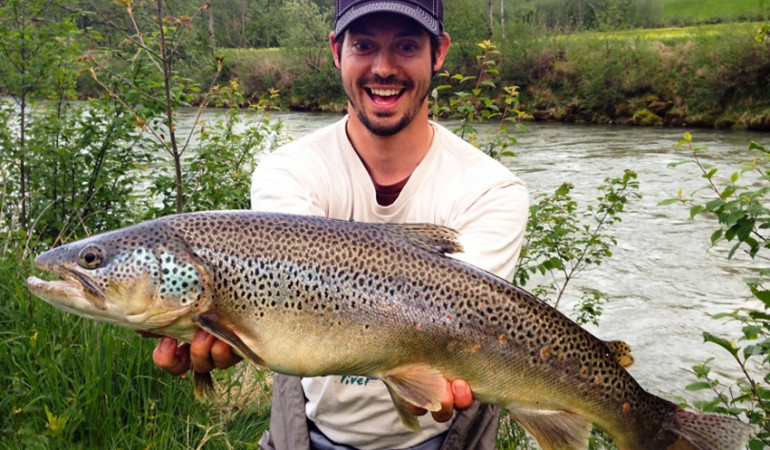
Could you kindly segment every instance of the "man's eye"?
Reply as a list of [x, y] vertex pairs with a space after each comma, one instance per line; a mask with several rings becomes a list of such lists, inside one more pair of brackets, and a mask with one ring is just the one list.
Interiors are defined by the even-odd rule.
[[360, 52], [363, 52], [368, 51], [373, 48], [372, 44], [368, 42], [355, 42], [353, 45], [354, 49]]
[[403, 43], [399, 45], [399, 50], [403, 53], [405, 53], [409, 54], [414, 53], [418, 50], [418, 46], [416, 44], [412, 43]]

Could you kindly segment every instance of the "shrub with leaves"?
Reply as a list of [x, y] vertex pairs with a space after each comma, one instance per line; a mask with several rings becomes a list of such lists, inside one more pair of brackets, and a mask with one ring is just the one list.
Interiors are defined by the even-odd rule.
[[[519, 109], [519, 91], [517, 86], [505, 86], [498, 88], [495, 79], [499, 73], [496, 59], [501, 55], [492, 41], [487, 40], [476, 44], [482, 51], [476, 58], [478, 75], [451, 74], [447, 72], [440, 73], [439, 77], [446, 78], [447, 82], [436, 87], [432, 94], [433, 102], [431, 107], [434, 119], [440, 116], [447, 116], [451, 118], [458, 118], [462, 121], [453, 131], [460, 136], [494, 158], [515, 156], [509, 147], [516, 144], [515, 131], [526, 131], [526, 127], [520, 122], [532, 117]], [[482, 142], [479, 137], [481, 134], [475, 125], [484, 121], [496, 121], [498, 125], [495, 133]], [[440, 91], [448, 91], [452, 93], [443, 105], [439, 100]], [[473, 88], [468, 88], [469, 83], [473, 83]], [[508, 124], [513, 124], [513, 129], [508, 128]]]
[[714, 319], [734, 321], [741, 325], [742, 334], [738, 336], [718, 336], [707, 332], [703, 334], [704, 341], [718, 346], [730, 354], [742, 376], [734, 383], [711, 372], [710, 359], [692, 368], [698, 381], [687, 386], [690, 391], [710, 391], [714, 394], [710, 401], [696, 402], [694, 406], [705, 411], [727, 414], [749, 421], [756, 429], [748, 447], [753, 450], [767, 448], [770, 444], [770, 343], [770, 284], [770, 267], [766, 263], [770, 249], [770, 212], [766, 197], [770, 191], [770, 149], [756, 142], [750, 142], [749, 149], [753, 158], [742, 164], [742, 168], [725, 179], [720, 177], [719, 168], [705, 162], [702, 157], [707, 148], [694, 145], [691, 133], [686, 133], [678, 146], [689, 149], [691, 159], [671, 165], [694, 164], [707, 185], [700, 192], [707, 192], [707, 196], [692, 194], [688, 197], [679, 192], [677, 197], [665, 200], [661, 204], [682, 204], [689, 207], [692, 219], [698, 217], [717, 221], [717, 227], [710, 238], [712, 246], [723, 244], [731, 245], [726, 258], [733, 259], [739, 251], [760, 262], [756, 275], [745, 279], [749, 294], [743, 306], [732, 311], [715, 315]]
[[[558, 308], [564, 293], [571, 280], [580, 273], [600, 265], [612, 255], [612, 248], [617, 242], [609, 231], [612, 225], [622, 220], [621, 216], [628, 201], [640, 197], [636, 191], [639, 186], [636, 172], [626, 169], [622, 177], [605, 179], [603, 184], [598, 187], [597, 203], [581, 208], [571, 195], [574, 186], [570, 183], [563, 183], [552, 195], [538, 194], [535, 202], [530, 208], [530, 215], [527, 227], [527, 242], [523, 249], [514, 280], [517, 284], [526, 285], [533, 273], [550, 277], [551, 282], [535, 287], [533, 293], [550, 301]], [[592, 323], [598, 325], [598, 319], [602, 311], [602, 304], [608, 300], [600, 291], [584, 290], [576, 309], [578, 323]]]

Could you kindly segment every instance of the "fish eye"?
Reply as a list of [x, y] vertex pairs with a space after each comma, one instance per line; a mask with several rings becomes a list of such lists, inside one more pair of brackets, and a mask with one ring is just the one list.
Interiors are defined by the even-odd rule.
[[82, 267], [88, 269], [94, 269], [100, 266], [103, 260], [102, 250], [99, 248], [94, 246], [90, 246], [82, 249], [79, 254], [78, 259], [78, 264]]

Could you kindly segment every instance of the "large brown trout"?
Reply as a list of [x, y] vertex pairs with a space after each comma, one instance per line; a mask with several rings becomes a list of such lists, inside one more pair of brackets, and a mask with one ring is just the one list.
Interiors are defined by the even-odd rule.
[[97, 320], [189, 341], [199, 326], [227, 342], [250, 362], [286, 374], [308, 376], [339, 374], [375, 377], [384, 381], [405, 424], [414, 427], [417, 423], [405, 403], [437, 411], [446, 379], [467, 379], [477, 401], [501, 405], [546, 449], [585, 449], [592, 423], [606, 431], [621, 449], [738, 449], [747, 442], [750, 426], [729, 417], [688, 411], [645, 391], [622, 366], [629, 360], [623, 345], [598, 339], [531, 294], [491, 274], [445, 255], [461, 251], [455, 231], [434, 225], [357, 223], [320, 218], [239, 211], [179, 214], [99, 235], [47, 251], [36, 258], [35, 266], [62, 276], [61, 280], [28, 279], [28, 287], [37, 296], [63, 310]]

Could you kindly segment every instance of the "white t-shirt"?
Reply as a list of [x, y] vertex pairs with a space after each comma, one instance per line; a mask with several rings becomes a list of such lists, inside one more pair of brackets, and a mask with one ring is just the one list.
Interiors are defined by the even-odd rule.
[[[346, 136], [346, 118], [280, 148], [262, 160], [253, 174], [251, 197], [254, 210], [323, 216], [329, 218], [367, 222], [430, 223], [457, 229], [464, 252], [453, 256], [511, 280], [519, 253], [528, 215], [528, 196], [526, 186], [505, 167], [438, 124], [431, 123], [435, 131], [430, 149], [408, 180], [395, 202], [388, 206], [377, 204], [374, 185], [364, 165]], [[377, 448], [405, 448], [416, 445], [445, 431], [450, 423], [436, 423], [430, 414], [420, 417], [421, 429], [413, 433], [401, 423], [384, 384], [378, 380], [351, 376], [329, 376], [303, 379], [302, 384], [307, 399], [306, 414], [325, 435], [334, 441], [366, 450]]]

